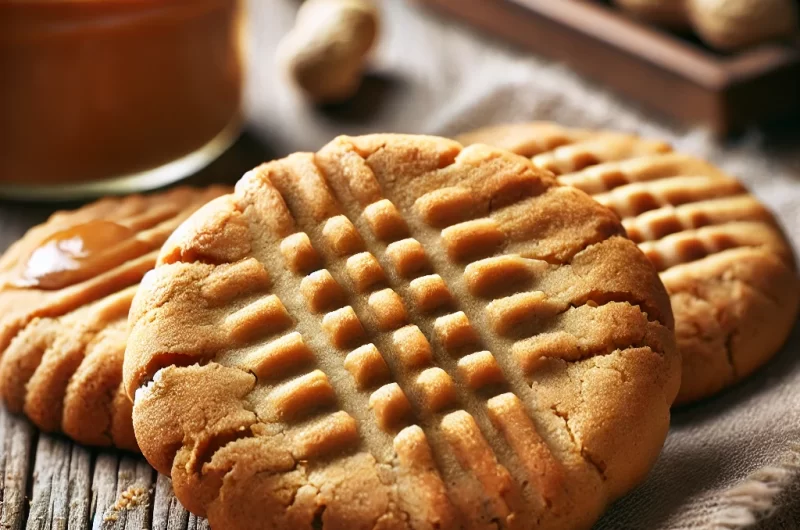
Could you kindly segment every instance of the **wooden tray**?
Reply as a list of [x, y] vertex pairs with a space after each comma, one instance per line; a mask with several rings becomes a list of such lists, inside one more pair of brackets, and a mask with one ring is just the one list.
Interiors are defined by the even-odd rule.
[[719, 134], [726, 134], [750, 125], [800, 115], [800, 42], [768, 44], [733, 55], [722, 55], [703, 47], [700, 43], [630, 19], [606, 3], [571, 0], [416, 0], [509, 40], [536, 53], [567, 64], [578, 72], [681, 123], [706, 125]]

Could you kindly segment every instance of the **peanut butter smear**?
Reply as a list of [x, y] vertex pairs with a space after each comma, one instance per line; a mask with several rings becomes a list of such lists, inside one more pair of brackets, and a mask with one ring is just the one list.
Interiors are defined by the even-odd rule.
[[137, 242], [134, 238], [137, 232], [127, 227], [107, 220], [93, 220], [55, 233], [44, 240], [31, 254], [21, 271], [19, 279], [13, 285], [17, 287], [34, 287], [47, 290], [60, 289], [78, 283], [127, 260], [131, 253], [127, 251], [135, 246], [140, 248], [149, 246], [143, 242]]

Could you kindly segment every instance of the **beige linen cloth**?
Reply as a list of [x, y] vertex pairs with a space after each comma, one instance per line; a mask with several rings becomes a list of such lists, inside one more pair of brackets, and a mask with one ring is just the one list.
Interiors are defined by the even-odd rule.
[[[383, 31], [366, 89], [354, 103], [322, 111], [307, 106], [282, 78], [273, 56], [278, 40], [292, 25], [297, 0], [251, 0], [250, 5], [250, 56], [261, 63], [260, 78], [251, 78], [246, 101], [253, 131], [280, 155], [297, 150], [315, 150], [336, 135], [375, 132], [425, 133], [451, 136], [479, 126], [512, 121], [551, 120], [571, 126], [619, 129], [670, 140], [677, 149], [709, 159], [741, 179], [777, 213], [797, 249], [800, 245], [800, 152], [772, 154], [769, 142], [752, 132], [734, 145], [719, 146], [702, 130], [683, 131], [665, 126], [559, 66], [509, 48], [420, 7], [397, 0], [382, 1]], [[597, 525], [597, 529], [739, 529], [755, 523], [766, 529], [800, 529], [800, 329], [778, 356], [752, 378], [717, 397], [673, 413], [673, 425], [661, 458], [645, 483], [615, 504]], [[273, 63], [273, 68], [265, 68], [264, 60]]]

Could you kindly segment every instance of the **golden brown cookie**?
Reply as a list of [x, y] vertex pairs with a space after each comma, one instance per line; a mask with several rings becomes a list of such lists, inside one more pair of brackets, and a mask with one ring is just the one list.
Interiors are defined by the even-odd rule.
[[45, 431], [62, 431], [79, 442], [96, 445], [112, 445], [137, 451], [131, 420], [132, 404], [121, 386], [123, 357], [127, 338], [127, 318], [133, 295], [143, 275], [154, 266], [158, 250], [173, 230], [192, 212], [210, 200], [227, 192], [229, 188], [213, 187], [203, 190], [180, 188], [158, 194], [101, 200], [74, 211], [57, 212], [45, 223], [31, 229], [0, 258], [0, 396], [11, 411], [24, 413], [37, 425]]
[[653, 267], [624, 233], [615, 215], [578, 190], [564, 186], [521, 156], [486, 146], [467, 147], [443, 138], [386, 134], [334, 140], [317, 153], [298, 153], [246, 173], [232, 194], [214, 200], [187, 220], [162, 248], [158, 266], [146, 276], [130, 310], [131, 333], [125, 358], [124, 383], [134, 402], [134, 426], [144, 455], [160, 472], [171, 475], [178, 499], [195, 513], [207, 515], [214, 529], [325, 529], [588, 528], [610, 502], [639, 482], [658, 456], [668, 428], [669, 408], [679, 387], [679, 364], [668, 297]]
[[535, 165], [557, 173], [560, 182], [585, 191], [620, 215], [630, 238], [636, 242], [659, 271], [671, 298], [676, 324], [676, 333], [683, 360], [682, 384], [676, 403], [684, 403], [707, 397], [747, 376], [773, 356], [781, 348], [796, 321], [800, 292], [792, 251], [771, 213], [737, 181], [704, 161], [673, 152], [667, 144], [623, 134], [566, 129], [548, 122], [490, 127], [459, 137], [464, 144], [485, 143], [504, 147], [531, 158]]

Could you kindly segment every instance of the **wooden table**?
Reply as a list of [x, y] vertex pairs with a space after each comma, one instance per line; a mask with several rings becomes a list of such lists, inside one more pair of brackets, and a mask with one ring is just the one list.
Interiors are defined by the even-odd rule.
[[0, 525], [1, 530], [36, 529], [99, 529], [138, 530], [149, 528], [156, 530], [191, 530], [209, 528], [206, 521], [188, 513], [175, 498], [169, 478], [157, 474], [142, 457], [117, 451], [97, 451], [74, 444], [62, 437], [40, 433], [24, 418], [13, 416], [0, 407], [0, 443], [3, 447], [0, 463], [1, 496]]

